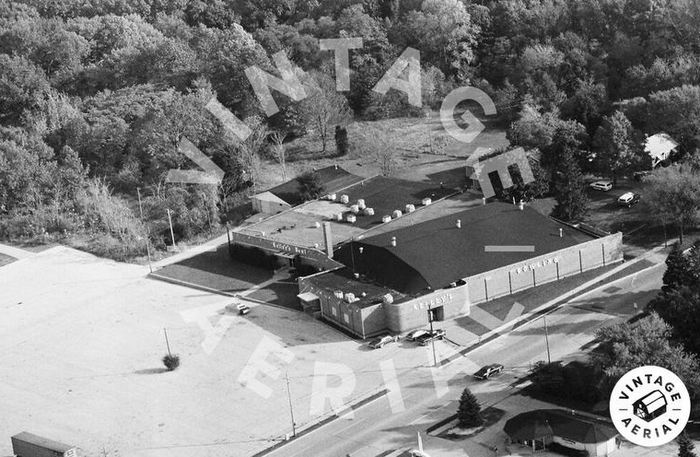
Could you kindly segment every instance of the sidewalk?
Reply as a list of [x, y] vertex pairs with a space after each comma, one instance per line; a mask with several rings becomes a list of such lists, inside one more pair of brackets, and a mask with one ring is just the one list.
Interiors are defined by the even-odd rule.
[[0, 254], [3, 254], [18, 260], [31, 257], [35, 254], [34, 253], [23, 249], [17, 248], [3, 244], [0, 244]]

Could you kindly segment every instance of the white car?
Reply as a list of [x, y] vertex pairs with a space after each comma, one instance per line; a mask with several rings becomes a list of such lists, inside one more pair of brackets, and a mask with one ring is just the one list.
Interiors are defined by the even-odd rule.
[[630, 207], [634, 205], [639, 202], [640, 198], [639, 194], [631, 192], [627, 192], [618, 198], [618, 204], [625, 206]]
[[601, 181], [597, 181], [590, 184], [590, 186], [592, 189], [606, 192], [612, 190], [613, 186], [612, 182], [607, 180], [603, 180]]

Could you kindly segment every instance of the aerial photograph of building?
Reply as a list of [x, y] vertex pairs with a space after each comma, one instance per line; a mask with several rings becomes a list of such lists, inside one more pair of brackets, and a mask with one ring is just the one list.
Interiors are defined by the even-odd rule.
[[700, 3], [696, 0], [60, 0], [0, 0], [0, 434], [0, 457], [455, 457], [544, 456], [692, 457], [700, 455], [700, 110]]

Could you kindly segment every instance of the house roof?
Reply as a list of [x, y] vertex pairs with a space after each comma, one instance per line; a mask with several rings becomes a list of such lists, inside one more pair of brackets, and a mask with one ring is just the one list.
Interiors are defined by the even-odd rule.
[[[556, 251], [594, 239], [594, 237], [543, 215], [528, 206], [521, 210], [511, 204], [495, 202], [457, 213], [357, 240], [342, 247], [336, 256], [338, 260], [347, 265], [354, 259], [356, 270], [380, 282], [405, 293], [418, 293], [427, 289], [437, 290], [464, 278]], [[499, 247], [508, 246], [532, 246], [533, 252], [487, 252], [487, 246]], [[396, 238], [396, 247], [391, 246], [392, 238]], [[461, 220], [461, 228], [457, 228], [456, 220]], [[559, 237], [559, 228], [563, 236]]]
[[645, 152], [649, 153], [650, 156], [657, 158], [665, 159], [670, 153], [672, 151], [678, 147], [678, 143], [666, 133], [659, 133], [647, 138], [645, 145]]
[[523, 413], [516, 416], [507, 421], [503, 429], [513, 440], [526, 440], [541, 439], [548, 435], [556, 436], [580, 443], [600, 443], [605, 442], [617, 436], [618, 432], [607, 424], [601, 421], [591, 417], [573, 414], [565, 410], [550, 409], [546, 410], [536, 410]]
[[[350, 173], [336, 165], [319, 169], [314, 171], [318, 177], [319, 182], [323, 187], [325, 193], [332, 193], [363, 180], [363, 178]], [[295, 178], [266, 191], [273, 194], [292, 206], [295, 206], [304, 202], [299, 194], [300, 190], [300, 185], [297, 179]]]

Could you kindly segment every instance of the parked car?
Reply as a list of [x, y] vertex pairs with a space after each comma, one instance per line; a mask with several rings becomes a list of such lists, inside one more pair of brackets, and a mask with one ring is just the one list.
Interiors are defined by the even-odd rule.
[[633, 179], [638, 182], [641, 182], [645, 177], [649, 176], [652, 172], [650, 171], [639, 171], [634, 173], [633, 174]]
[[417, 329], [407, 334], [405, 338], [409, 341], [415, 341], [420, 337], [424, 335], [429, 333], [429, 330], [423, 329]]
[[619, 205], [630, 207], [638, 203], [640, 199], [640, 195], [632, 192], [626, 192], [617, 199]]
[[473, 375], [476, 379], [485, 380], [489, 378], [494, 375], [499, 374], [504, 370], [504, 365], [496, 363], [495, 364], [491, 364], [483, 367]]
[[606, 192], [610, 191], [613, 187], [613, 185], [611, 181], [607, 180], [603, 180], [601, 181], [596, 181], [590, 184], [590, 186], [592, 189]]
[[436, 340], [444, 339], [446, 335], [446, 331], [443, 329], [436, 329], [432, 332], [428, 332], [421, 336], [416, 340], [419, 344], [424, 346]]
[[378, 349], [382, 347], [387, 344], [397, 341], [397, 337], [390, 335], [385, 335], [372, 339], [368, 344], [369, 347], [373, 349]]

